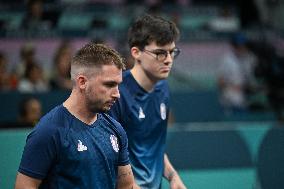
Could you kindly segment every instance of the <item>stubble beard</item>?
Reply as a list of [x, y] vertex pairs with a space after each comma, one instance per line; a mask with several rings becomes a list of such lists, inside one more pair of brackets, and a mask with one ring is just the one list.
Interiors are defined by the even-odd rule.
[[102, 103], [100, 102], [102, 101], [96, 100], [92, 100], [97, 98], [93, 95], [92, 94], [92, 93], [88, 91], [86, 95], [86, 106], [89, 112], [97, 113], [104, 112]]
[[111, 106], [107, 106], [106, 104], [101, 101], [97, 100], [98, 101], [93, 101], [89, 98], [87, 98], [86, 101], [88, 110], [91, 112], [96, 113], [103, 113], [108, 112], [111, 108]]

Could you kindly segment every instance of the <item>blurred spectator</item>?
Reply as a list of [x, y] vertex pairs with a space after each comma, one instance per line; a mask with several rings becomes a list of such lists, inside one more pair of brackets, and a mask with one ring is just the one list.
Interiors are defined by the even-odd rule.
[[[37, 64], [41, 67], [42, 64], [39, 63], [42, 63], [38, 61], [36, 57], [36, 48], [34, 44], [28, 42], [23, 45], [20, 50], [20, 62], [16, 64], [16, 66], [13, 71], [17, 74], [18, 78], [21, 79], [25, 76], [24, 75], [26, 72], [27, 67], [31, 66], [29, 65]], [[50, 70], [46, 69], [45, 71], [43, 68], [43, 78], [49, 78], [50, 72]]]
[[19, 116], [18, 120], [19, 126], [34, 126], [39, 120], [42, 114], [42, 106], [39, 100], [35, 98], [31, 97], [30, 98], [26, 98], [24, 99], [20, 102], [19, 111]]
[[49, 88], [43, 77], [42, 70], [40, 66], [36, 64], [31, 64], [27, 66], [24, 77], [22, 78], [21, 79], [18, 86], [18, 90], [21, 92], [31, 93], [36, 92], [44, 92], [48, 91]]
[[15, 71], [19, 78], [23, 77], [25, 72], [26, 72], [26, 68], [30, 65], [35, 63], [36, 62], [35, 57], [35, 49], [34, 45], [30, 43], [27, 43], [23, 45], [20, 50], [20, 56], [21, 62], [19, 62], [16, 66]]
[[11, 89], [10, 75], [9, 74], [7, 69], [7, 65], [8, 63], [6, 58], [2, 52], [0, 52], [0, 91], [7, 91]]
[[240, 29], [240, 25], [238, 17], [233, 13], [233, 10], [226, 6], [225, 6], [219, 9], [219, 15], [209, 21], [208, 25], [209, 29], [218, 32], [235, 32], [239, 30]]
[[263, 80], [266, 86], [267, 91], [267, 95], [269, 103], [275, 113], [276, 117], [279, 122], [284, 122], [284, 54], [277, 54], [277, 49], [271, 44], [261, 41], [263, 42], [258, 42], [254, 43], [252, 48], [259, 58], [259, 62], [256, 68], [256, 73], [259, 78]]
[[8, 70], [8, 65], [9, 63], [7, 59], [4, 54], [5, 53], [0, 52], [0, 91], [8, 91], [17, 89], [18, 82], [18, 78], [17, 74]]
[[254, 71], [256, 64], [257, 59], [255, 55], [248, 49], [247, 45], [247, 41], [246, 37], [240, 34], [234, 36], [231, 42], [231, 52], [225, 55], [219, 71], [218, 81], [218, 85], [221, 93], [221, 103], [224, 107], [226, 112], [238, 112], [247, 110], [248, 106], [248, 96], [249, 92], [253, 91], [257, 88], [257, 84], [256, 79], [254, 76]]
[[21, 28], [32, 31], [43, 30], [47, 30], [52, 28], [52, 22], [49, 20], [44, 19], [44, 7], [43, 0], [28, 0], [27, 3], [27, 5], [26, 14], [22, 21]]
[[54, 89], [71, 90], [72, 86], [72, 82], [70, 78], [70, 72], [71, 66], [70, 62], [72, 55], [72, 48], [70, 45], [70, 43], [65, 41], [59, 47], [55, 53], [54, 60], [54, 72], [51, 80], [50, 83], [51, 88]]

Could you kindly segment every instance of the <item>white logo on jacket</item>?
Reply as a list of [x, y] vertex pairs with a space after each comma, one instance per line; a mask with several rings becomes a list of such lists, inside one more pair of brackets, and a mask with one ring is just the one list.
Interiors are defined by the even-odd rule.
[[79, 139], [78, 142], [77, 149], [79, 152], [86, 151], [87, 150], [87, 146], [83, 145], [81, 141]]
[[145, 117], [145, 115], [142, 108], [140, 106], [139, 111], [139, 116], [138, 114], [139, 119], [144, 119]]
[[118, 152], [119, 151], [119, 147], [117, 137], [113, 135], [110, 135], [110, 140], [113, 148], [115, 152]]
[[166, 105], [163, 103], [161, 103], [160, 106], [160, 112], [162, 120], [165, 120], [166, 118]]

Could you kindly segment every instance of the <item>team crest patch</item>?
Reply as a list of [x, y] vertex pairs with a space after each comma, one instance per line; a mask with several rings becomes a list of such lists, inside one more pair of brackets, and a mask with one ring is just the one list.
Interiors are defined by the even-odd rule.
[[115, 152], [118, 152], [119, 151], [119, 147], [117, 137], [113, 135], [110, 135], [110, 140], [113, 148]]
[[165, 120], [166, 118], [166, 105], [163, 103], [161, 103], [160, 106], [160, 111], [162, 120]]

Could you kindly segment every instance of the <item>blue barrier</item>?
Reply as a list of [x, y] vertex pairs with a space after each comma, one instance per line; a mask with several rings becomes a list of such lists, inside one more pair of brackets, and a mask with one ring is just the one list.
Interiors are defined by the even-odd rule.
[[[273, 125], [269, 123], [264, 124], [262, 123], [238, 123], [238, 125], [226, 123], [221, 124], [217, 123], [213, 126], [205, 123], [202, 127], [191, 124], [186, 124], [175, 126], [169, 130], [167, 140], [167, 152], [170, 159], [173, 164], [180, 172], [183, 179], [188, 187], [192, 186], [201, 189], [210, 187], [212, 189], [228, 188], [233, 189], [237, 188], [250, 189], [255, 186], [257, 178], [256, 169], [257, 165], [261, 164], [272, 165], [273, 170], [277, 166], [277, 162], [275, 158], [280, 157], [278, 153], [274, 153], [274, 149], [278, 152], [283, 152], [283, 128], [280, 135], [277, 130], [271, 135], [269, 129]], [[1, 149], [0, 163], [1, 167], [0, 172], [0, 183], [1, 189], [9, 189], [13, 187], [23, 148], [25, 143], [25, 138], [31, 129], [0, 129], [0, 151]], [[276, 157], [266, 161], [260, 160], [265, 153], [267, 157]], [[263, 171], [260, 178], [267, 177], [272, 173]], [[260, 154], [259, 158], [253, 158], [253, 153]], [[271, 136], [278, 138], [271, 142]], [[260, 144], [267, 146], [259, 148]], [[281, 153], [281, 162], [283, 159], [283, 153]], [[167, 188], [166, 183], [163, 188]], [[260, 161], [256, 163], [255, 159]], [[248, 141], [245, 136], [249, 137]]]
[[[218, 101], [218, 95], [217, 91], [213, 90], [211, 91], [187, 91], [181, 92], [177, 91], [173, 91], [171, 95], [171, 106], [175, 122], [179, 123], [196, 122], [228, 121], [260, 121], [275, 120], [274, 116], [272, 112], [249, 112], [237, 114], [225, 115]], [[12, 122], [17, 120], [18, 116], [19, 102], [24, 98], [31, 96], [38, 98], [41, 101], [44, 115], [50, 110], [57, 105], [60, 104], [69, 96], [70, 92], [64, 91], [51, 91], [53, 92], [30, 94], [23, 94], [16, 92], [4, 92], [0, 93], [0, 102], [1, 106], [0, 113], [0, 123], [7, 122]]]
[[284, 188], [284, 128], [282, 127], [274, 127], [269, 130], [266, 134], [260, 146], [257, 164], [257, 171], [260, 182], [262, 189], [277, 189]]

